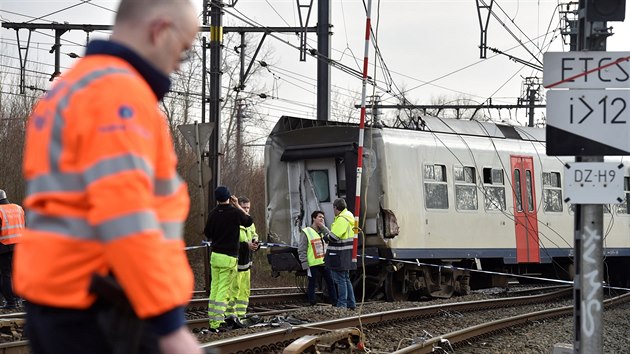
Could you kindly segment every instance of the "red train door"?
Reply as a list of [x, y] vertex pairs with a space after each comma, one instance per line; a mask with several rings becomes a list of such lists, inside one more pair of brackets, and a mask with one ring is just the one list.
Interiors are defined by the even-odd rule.
[[512, 184], [514, 207], [517, 259], [517, 263], [540, 263], [538, 226], [536, 202], [534, 178], [533, 158], [525, 156], [511, 156]]

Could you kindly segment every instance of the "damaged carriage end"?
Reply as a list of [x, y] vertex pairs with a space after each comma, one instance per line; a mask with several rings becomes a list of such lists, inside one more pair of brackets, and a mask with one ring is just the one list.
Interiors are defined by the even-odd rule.
[[379, 214], [380, 219], [379, 226], [381, 226], [381, 229], [379, 229], [379, 235], [386, 239], [392, 239], [399, 235], [400, 231], [400, 228], [398, 224], [396, 216], [392, 210], [381, 208], [381, 212]]

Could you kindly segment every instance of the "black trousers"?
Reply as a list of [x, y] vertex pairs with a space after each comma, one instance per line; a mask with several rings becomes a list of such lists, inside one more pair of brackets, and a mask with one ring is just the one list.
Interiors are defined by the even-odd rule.
[[121, 354], [140, 354], [159, 353], [157, 338], [149, 329], [147, 324], [143, 321], [131, 321], [112, 307], [100, 305], [95, 305], [85, 310], [65, 309], [38, 305], [26, 301], [25, 305], [27, 314], [25, 331], [33, 354], [108, 354], [112, 353]]
[[8, 246], [4, 245], [0, 245], [0, 292], [4, 298], [7, 305], [16, 305], [17, 299], [13, 292], [12, 287], [12, 269], [13, 249], [13, 245]]

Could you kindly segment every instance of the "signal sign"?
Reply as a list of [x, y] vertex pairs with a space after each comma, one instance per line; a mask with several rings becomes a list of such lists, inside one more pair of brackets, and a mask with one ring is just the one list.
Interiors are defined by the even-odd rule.
[[[630, 100], [630, 91], [626, 90], [552, 90], [547, 93], [547, 115], [548, 125], [547, 154], [552, 155], [625, 155], [630, 154], [630, 120], [628, 115]], [[582, 138], [593, 143], [584, 143], [578, 150], [566, 151], [564, 150], [573, 144], [567, 141], [549, 140], [549, 132], [560, 133], [556, 129], [568, 135], [573, 135], [575, 140]], [[592, 144], [597, 143], [598, 147]], [[561, 145], [556, 149], [556, 145]]]
[[599, 204], [620, 203], [624, 201], [624, 175], [623, 171], [624, 165], [617, 163], [596, 162], [592, 163], [586, 162], [565, 163], [564, 180], [565, 202], [569, 202], [575, 204]]
[[630, 52], [546, 52], [543, 57], [544, 63], [543, 82], [544, 88], [588, 88], [592, 89], [599, 88], [630, 88]]

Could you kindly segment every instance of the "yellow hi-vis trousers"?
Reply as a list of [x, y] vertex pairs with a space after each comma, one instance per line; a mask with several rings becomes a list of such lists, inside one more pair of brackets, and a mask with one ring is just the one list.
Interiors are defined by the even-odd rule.
[[211, 264], [211, 285], [210, 296], [208, 306], [208, 313], [210, 328], [215, 329], [219, 327], [222, 322], [224, 322], [226, 307], [230, 296], [231, 284], [236, 281], [237, 265], [237, 258], [214, 252], [211, 255], [210, 266]]
[[249, 269], [245, 271], [237, 271], [236, 280], [232, 284], [226, 312], [225, 311], [226, 316], [234, 314], [241, 320], [245, 317], [249, 301], [251, 291], [250, 290], [251, 271]]

